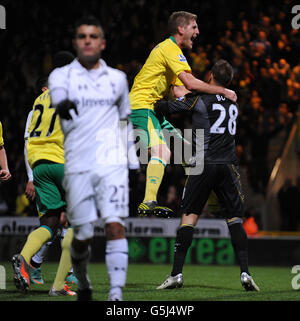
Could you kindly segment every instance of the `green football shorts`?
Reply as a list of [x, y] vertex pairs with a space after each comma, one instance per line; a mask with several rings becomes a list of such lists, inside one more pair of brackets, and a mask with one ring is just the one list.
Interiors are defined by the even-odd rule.
[[162, 144], [166, 144], [162, 131], [162, 128], [160, 123], [156, 116], [154, 111], [150, 109], [136, 109], [132, 111], [130, 117], [131, 121], [135, 130], [136, 136], [140, 137], [142, 148], [150, 148], [154, 146]]
[[156, 116], [154, 111], [150, 109], [136, 109], [131, 111], [132, 112], [130, 116], [131, 121], [135, 130], [136, 136], [140, 137], [142, 149], [143, 148], [147, 149], [153, 146], [164, 144], [167, 144], [166, 140], [163, 134], [163, 130], [167, 130], [168, 132], [172, 133], [181, 140], [185, 141], [181, 133], [168, 121], [164, 117], [161, 123]]
[[66, 206], [64, 188], [63, 190], [62, 183], [64, 175], [64, 164], [61, 164], [48, 162], [46, 163], [41, 163], [34, 167], [33, 171], [34, 185], [36, 192], [36, 202], [38, 211], [40, 217], [45, 214], [50, 210], [55, 210]]

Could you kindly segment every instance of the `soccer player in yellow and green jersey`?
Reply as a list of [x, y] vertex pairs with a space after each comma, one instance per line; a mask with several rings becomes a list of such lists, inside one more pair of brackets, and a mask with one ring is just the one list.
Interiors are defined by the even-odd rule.
[[135, 110], [143, 108], [153, 110], [155, 102], [165, 97], [168, 97], [171, 85], [183, 85], [177, 76], [182, 72], [186, 71], [191, 73], [191, 69], [181, 49], [177, 44], [173, 36], [158, 44], [151, 52], [146, 62], [141, 70], [136, 77], [132, 88], [130, 94], [131, 109]]
[[5, 152], [3, 134], [2, 124], [0, 121], [0, 181], [6, 181], [10, 179], [11, 177], [11, 175], [8, 166], [6, 151]]
[[41, 217], [49, 212], [53, 212], [57, 213], [65, 207], [64, 193], [61, 185], [64, 171], [64, 161], [63, 134], [61, 130], [59, 118], [55, 110], [51, 105], [50, 96], [49, 91], [47, 87], [43, 87], [44, 92], [35, 100], [33, 107], [33, 111], [30, 124], [28, 128], [27, 151], [27, 159], [30, 166], [33, 170], [34, 184], [37, 195], [36, 200], [39, 213]]
[[35, 101], [33, 107], [33, 112], [30, 125], [29, 126], [28, 131], [27, 156], [30, 167], [34, 168], [38, 163], [47, 161], [62, 164], [64, 164], [63, 134], [61, 130], [59, 118], [55, 110], [51, 105], [49, 90], [47, 88]]
[[143, 145], [150, 149], [151, 157], [147, 167], [146, 178], [146, 186], [144, 199], [138, 208], [138, 214], [143, 215], [155, 214], [158, 216], [167, 217], [172, 215], [172, 210], [165, 207], [157, 206], [157, 193], [161, 183], [166, 165], [170, 159], [171, 153], [167, 146], [161, 130], [165, 128], [170, 131], [175, 129], [164, 118], [162, 124], [157, 118], [154, 111], [154, 105], [158, 100], [169, 97], [170, 88], [174, 88], [174, 94], [178, 97], [182, 96], [182, 92], [186, 93], [191, 90], [215, 94], [221, 94], [232, 100], [236, 100], [236, 96], [234, 92], [222, 87], [208, 84], [194, 77], [191, 72], [191, 69], [182, 51], [182, 48], [191, 49], [193, 44], [194, 39], [198, 36], [199, 32], [198, 26], [196, 22], [197, 16], [188, 12], [180, 11], [172, 14], [169, 19], [168, 25], [170, 37], [157, 45], [151, 52], [144, 65], [136, 77], [130, 92], [131, 116], [131, 120], [135, 129], [138, 130], [138, 134]]
[[[17, 288], [27, 292], [30, 288], [30, 269], [34, 268], [31, 259], [41, 248], [45, 244], [53, 238], [58, 228], [64, 225], [65, 221], [65, 210], [66, 206], [64, 189], [62, 185], [64, 174], [64, 152], [63, 143], [64, 137], [60, 125], [60, 121], [55, 109], [51, 105], [50, 95], [47, 86], [47, 80], [45, 77], [44, 84], [40, 83], [39, 89], [43, 92], [34, 102], [32, 115], [27, 135], [27, 160], [33, 172], [33, 182], [35, 190], [37, 208], [39, 213], [40, 223], [40, 227], [29, 234], [26, 242], [20, 254], [15, 254], [12, 260], [14, 271], [14, 281]], [[68, 272], [71, 268], [70, 247], [73, 235], [72, 229], [69, 229], [62, 243], [62, 254], [57, 274], [52, 288], [49, 293], [51, 296], [62, 295], [74, 295], [74, 292], [65, 289], [65, 278]], [[59, 58], [69, 64], [74, 59], [74, 55]]]

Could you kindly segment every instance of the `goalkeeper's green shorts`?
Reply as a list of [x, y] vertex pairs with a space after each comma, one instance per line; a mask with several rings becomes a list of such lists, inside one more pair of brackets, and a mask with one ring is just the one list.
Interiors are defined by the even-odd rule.
[[49, 162], [45, 162], [39, 164], [34, 167], [33, 171], [34, 185], [36, 192], [36, 202], [38, 211], [40, 217], [45, 214], [49, 211], [58, 209], [66, 207], [64, 188], [63, 190], [62, 183], [64, 175], [64, 164], [61, 164]]

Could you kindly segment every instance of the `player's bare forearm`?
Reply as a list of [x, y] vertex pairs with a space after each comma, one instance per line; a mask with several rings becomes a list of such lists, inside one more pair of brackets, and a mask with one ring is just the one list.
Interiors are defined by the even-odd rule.
[[188, 90], [184, 87], [186, 86], [172, 86], [170, 91], [170, 95], [169, 99], [172, 100], [176, 99], [177, 98], [182, 97], [191, 92], [191, 91]]
[[8, 170], [8, 165], [7, 161], [6, 152], [3, 146], [1, 146], [0, 149], [0, 166], [2, 170]]
[[237, 98], [236, 93], [233, 91], [225, 88], [221, 86], [213, 85], [207, 83], [194, 77], [192, 74], [185, 72], [181, 72], [178, 77], [189, 91], [195, 90], [203, 93], [214, 94], [220, 94], [233, 101], [236, 102]]
[[11, 175], [9, 171], [8, 166], [6, 152], [3, 146], [1, 146], [0, 151], [0, 165], [1, 169], [0, 170], [0, 181], [6, 181], [10, 179], [11, 177]]
[[26, 186], [25, 193], [26, 197], [31, 200], [34, 200], [35, 198], [35, 188], [33, 182], [34, 181], [28, 181]]

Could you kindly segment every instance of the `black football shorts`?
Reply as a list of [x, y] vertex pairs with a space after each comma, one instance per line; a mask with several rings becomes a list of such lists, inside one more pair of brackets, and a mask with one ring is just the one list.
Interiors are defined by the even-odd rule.
[[224, 210], [220, 212], [223, 218], [229, 219], [235, 217], [243, 217], [244, 213], [244, 195], [242, 189], [238, 166], [231, 164], [205, 164], [202, 174], [198, 175], [191, 175], [187, 177], [182, 199], [181, 210], [181, 214], [195, 214], [200, 215], [211, 193], [214, 192], [218, 199], [220, 206]]

